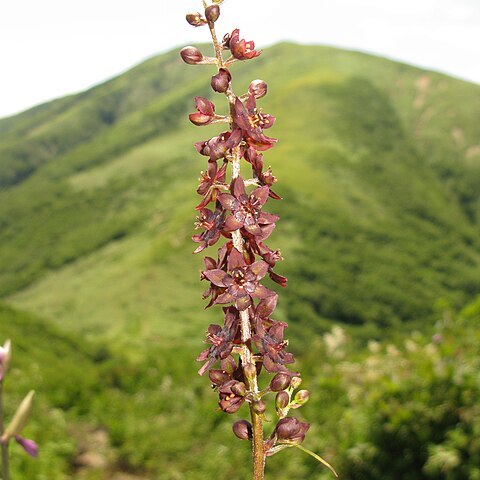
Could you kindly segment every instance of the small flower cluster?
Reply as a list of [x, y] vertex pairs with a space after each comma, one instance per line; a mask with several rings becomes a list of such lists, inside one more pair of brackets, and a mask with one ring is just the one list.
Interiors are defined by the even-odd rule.
[[[215, 50], [215, 57], [205, 56], [198, 48], [191, 46], [183, 48], [180, 54], [185, 63], [192, 65], [214, 65], [218, 72], [210, 78], [213, 92], [224, 94], [228, 100], [229, 115], [218, 115], [214, 103], [205, 97], [194, 97], [195, 111], [188, 117], [194, 125], [227, 124], [229, 128], [210, 139], [195, 143], [195, 148], [200, 155], [207, 157], [207, 171], [202, 172], [197, 192], [202, 198], [196, 208], [199, 212], [195, 226], [200, 232], [191, 238], [199, 245], [193, 253], [198, 253], [215, 244], [222, 238], [227, 239], [218, 250], [217, 258], [205, 257], [201, 279], [209, 284], [203, 296], [208, 302], [206, 308], [216, 305], [223, 305], [224, 319], [223, 325], [210, 324], [207, 333], [207, 341], [210, 345], [196, 359], [204, 364], [198, 372], [202, 375], [207, 372], [213, 387], [218, 391], [220, 409], [230, 414], [238, 411], [244, 403], [249, 404], [252, 423], [245, 420], [236, 421], [232, 430], [238, 438], [254, 441], [254, 479], [262, 478], [265, 458], [289, 446], [298, 446], [305, 438], [309, 425], [287, 415], [290, 409], [299, 408], [307, 402], [310, 394], [305, 389], [294, 393], [301, 381], [299, 373], [291, 371], [288, 366], [294, 362], [294, 356], [285, 350], [289, 342], [284, 339], [285, 323], [272, 319], [278, 297], [277, 293], [260, 283], [267, 276], [282, 287], [287, 286], [287, 279], [273, 270], [282, 258], [280, 251], [269, 248], [265, 242], [274, 230], [279, 217], [264, 210], [267, 201], [282, 199], [271, 188], [277, 181], [270, 167], [264, 168], [263, 152], [275, 146], [277, 140], [264, 132], [275, 124], [275, 116], [264, 113], [256, 102], [267, 94], [267, 84], [261, 80], [253, 80], [244, 94], [238, 97], [233, 91], [230, 67], [237, 62], [252, 59], [260, 55], [253, 41], [242, 40], [238, 28], [224, 36], [221, 42], [216, 39], [215, 24], [219, 17], [221, 0], [214, 0], [211, 5], [204, 4], [204, 13], [189, 13], [186, 18], [193, 27], [209, 26]], [[263, 396], [276, 391], [276, 412], [279, 419], [270, 436], [264, 441], [262, 422], [267, 407]], [[263, 370], [274, 375], [266, 388], [259, 389], [259, 375]], [[245, 179], [239, 174], [242, 161], [251, 168], [253, 178]], [[227, 182], [227, 172], [231, 165], [231, 180]], [[226, 50], [230, 56], [225, 60], [223, 54]]]
[[[38, 457], [38, 447], [34, 441], [29, 439], [23, 438], [21, 434], [28, 421], [31, 411], [34, 392], [30, 391], [21, 403], [9, 424], [5, 430], [3, 430], [3, 415], [0, 419], [0, 423], [2, 426], [2, 431], [0, 431], [0, 444], [2, 449], [6, 449], [11, 440], [15, 440], [24, 450], [27, 454], [33, 457]], [[9, 367], [11, 359], [11, 343], [8, 339], [0, 349], [0, 401], [3, 407], [3, 388], [5, 380]], [[8, 466], [2, 465], [4, 473], [8, 470]]]

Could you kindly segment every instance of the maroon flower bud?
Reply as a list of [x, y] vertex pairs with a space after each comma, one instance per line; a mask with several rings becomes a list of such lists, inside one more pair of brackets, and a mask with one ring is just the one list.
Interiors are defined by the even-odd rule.
[[212, 76], [211, 85], [212, 89], [216, 92], [221, 93], [225, 93], [229, 87], [231, 80], [231, 76], [230, 72], [226, 69], [220, 68], [217, 75]]
[[219, 6], [214, 4], [209, 6], [205, 9], [205, 16], [208, 21], [212, 23], [216, 22], [220, 15], [220, 8]]
[[237, 366], [233, 357], [231, 356], [221, 360], [220, 365], [222, 370], [224, 370], [227, 374], [232, 375], [233, 375], [234, 371], [236, 370]]
[[239, 439], [244, 440], [251, 440], [253, 436], [252, 426], [248, 421], [244, 420], [240, 420], [236, 422], [235, 422], [232, 427], [233, 432]]
[[246, 395], [246, 387], [244, 383], [243, 382], [239, 382], [231, 386], [232, 393], [233, 393], [236, 395], [243, 397]]
[[198, 13], [189, 13], [186, 15], [186, 19], [189, 24], [195, 27], [198, 27], [207, 24], [207, 21], [202, 17], [200, 13], [196, 12]]
[[264, 413], [266, 409], [266, 405], [264, 401], [260, 400], [253, 402], [252, 407], [253, 405], [253, 410], [259, 415], [260, 415]]
[[251, 95], [252, 93], [256, 99], [258, 99], [264, 97], [267, 93], [267, 83], [262, 80], [257, 79], [257, 80], [252, 81], [249, 86], [248, 91]]
[[308, 430], [310, 426], [308, 423], [300, 422], [296, 418], [292, 417], [287, 417], [280, 420], [277, 424], [275, 430], [279, 440], [288, 443], [298, 444], [303, 441]]
[[285, 390], [289, 386], [291, 381], [291, 377], [288, 375], [284, 373], [281, 372], [276, 374], [273, 378], [270, 383], [270, 389], [275, 392], [280, 392], [278, 391]]
[[208, 373], [211, 383], [215, 385], [216, 386], [220, 386], [230, 380], [230, 376], [223, 370], [210, 369]]
[[197, 96], [194, 100], [195, 100], [195, 108], [197, 109], [197, 113], [190, 114], [189, 118], [191, 122], [198, 126], [202, 126], [207, 125], [211, 123], [215, 117], [215, 107], [213, 103], [206, 98]]
[[310, 397], [310, 392], [307, 390], [301, 390], [296, 393], [296, 394], [294, 398], [295, 403], [299, 406], [306, 404]]
[[288, 393], [286, 391], [282, 390], [277, 393], [275, 401], [275, 405], [278, 411], [286, 408], [290, 401], [290, 397]]
[[240, 382], [233, 380], [231, 380], [219, 388], [219, 398], [220, 396], [219, 404], [220, 408], [225, 412], [229, 414], [236, 413], [244, 402], [245, 398], [242, 396], [236, 395], [232, 390], [232, 386], [233, 386]]
[[180, 52], [180, 54], [184, 62], [191, 65], [196, 65], [202, 62], [204, 58], [202, 54], [199, 50], [198, 48], [192, 46], [188, 46], [183, 48]]

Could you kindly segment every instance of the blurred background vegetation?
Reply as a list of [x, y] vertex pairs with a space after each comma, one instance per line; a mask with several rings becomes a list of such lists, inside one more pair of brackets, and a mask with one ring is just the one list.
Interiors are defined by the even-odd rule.
[[[283, 43], [270, 48], [257, 60], [233, 67], [235, 92], [242, 93], [254, 77], [268, 81], [270, 92], [260, 105], [278, 118], [273, 133], [281, 143], [264, 157], [280, 181], [276, 190], [285, 201], [267, 203], [267, 209], [282, 216], [270, 244], [281, 249], [286, 261], [277, 270], [290, 278], [289, 287], [281, 291], [277, 319], [290, 322], [288, 333], [307, 387], [314, 395], [301, 414], [313, 424], [305, 443], [334, 465], [343, 479], [443, 479], [447, 480], [480, 479], [480, 385], [478, 344], [480, 340], [480, 86], [366, 54], [324, 47], [309, 47]], [[108, 82], [83, 93], [45, 104], [0, 122], [0, 339], [12, 338], [14, 349], [13, 367], [6, 386], [9, 413], [29, 388], [37, 389], [36, 408], [27, 433], [41, 445], [39, 460], [33, 461], [12, 448], [14, 477], [57, 480], [248, 478], [250, 448], [233, 437], [229, 428], [234, 419], [216, 411], [216, 396], [204, 378], [197, 377], [194, 359], [202, 347], [202, 335], [208, 325], [222, 319], [219, 310], [204, 311], [198, 274], [203, 259], [191, 255], [196, 181], [204, 164], [191, 145], [216, 133], [218, 128], [195, 129], [185, 115], [193, 109], [193, 95], [207, 95], [225, 109], [209, 90], [208, 71], [183, 65], [175, 51], [150, 60]], [[267, 475], [272, 478], [325, 479], [331, 475], [302, 453], [286, 451], [268, 460]]]

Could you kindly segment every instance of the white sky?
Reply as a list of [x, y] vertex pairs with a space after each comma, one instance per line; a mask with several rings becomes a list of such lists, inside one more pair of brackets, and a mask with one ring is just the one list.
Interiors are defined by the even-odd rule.
[[[12, 114], [47, 100], [82, 90], [124, 71], [150, 56], [180, 46], [208, 41], [208, 28], [192, 28], [183, 20], [186, 11], [199, 11], [201, 0], [0, 0], [0, 117]], [[222, 7], [222, 15], [217, 24], [221, 33], [240, 27], [242, 37], [254, 41], [260, 47], [282, 40], [293, 40], [304, 43], [326, 44], [366, 51], [437, 70], [480, 83], [480, 0], [226, 0]]]

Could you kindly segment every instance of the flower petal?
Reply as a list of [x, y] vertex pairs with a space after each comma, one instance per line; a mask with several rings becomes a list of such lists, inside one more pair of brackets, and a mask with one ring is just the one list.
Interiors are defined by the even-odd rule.
[[245, 266], [245, 260], [242, 253], [241, 253], [235, 248], [233, 248], [229, 256], [228, 261], [228, 271], [231, 271], [236, 268], [243, 267]]
[[239, 311], [243, 311], [249, 308], [252, 304], [253, 303], [251, 297], [247, 295], [246, 295], [236, 299], [236, 307]]
[[265, 298], [260, 301], [256, 309], [256, 315], [261, 318], [268, 318], [272, 314], [276, 307], [278, 299], [278, 295], [276, 294]]
[[275, 294], [275, 292], [267, 288], [260, 284], [258, 284], [255, 290], [251, 295], [253, 298], [257, 298], [261, 299], [266, 298], [270, 296]]
[[196, 96], [194, 99], [195, 103], [195, 107], [198, 111], [199, 112], [209, 116], [214, 116], [215, 114], [215, 107], [213, 103], [204, 97]]
[[250, 195], [251, 199], [253, 197], [257, 199], [261, 207], [265, 204], [268, 199], [269, 193], [269, 187], [265, 185], [266, 186], [259, 187], [254, 190]]
[[190, 121], [194, 124], [198, 126], [204, 126], [210, 124], [213, 120], [214, 117], [201, 113], [193, 113], [189, 115], [189, 117]]
[[250, 266], [249, 269], [252, 272], [256, 275], [257, 279], [258, 280], [262, 278], [267, 274], [269, 266], [265, 261], [259, 260], [261, 261], [257, 261]]
[[261, 212], [257, 221], [258, 221], [259, 224], [270, 224], [274, 223], [278, 221], [280, 217], [276, 215], [265, 212]]
[[238, 220], [234, 215], [230, 215], [227, 219], [224, 226], [224, 231], [229, 232], [240, 229], [244, 224], [244, 222]]
[[238, 177], [234, 179], [232, 185], [233, 194], [238, 200], [242, 195], [246, 195], [246, 192], [244, 182], [242, 177], [238, 175]]
[[214, 269], [212, 270], [208, 270], [203, 272], [203, 275], [215, 285], [221, 287], [225, 287], [227, 286], [224, 281], [225, 277], [228, 277], [228, 275], [224, 270], [218, 269]]
[[215, 304], [226, 304], [231, 302], [235, 299], [234, 298], [229, 292], [224, 292], [224, 293], [218, 296], [214, 303]]
[[237, 199], [232, 195], [224, 193], [218, 196], [218, 200], [225, 209], [230, 211], [235, 210], [239, 208], [239, 203]]
[[245, 225], [245, 229], [251, 234], [257, 236], [258, 236], [262, 235], [262, 231], [260, 227], [257, 223], [253, 223], [255, 224]]

